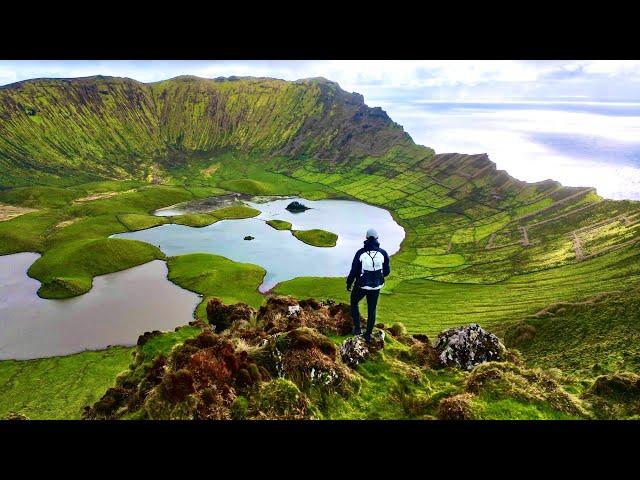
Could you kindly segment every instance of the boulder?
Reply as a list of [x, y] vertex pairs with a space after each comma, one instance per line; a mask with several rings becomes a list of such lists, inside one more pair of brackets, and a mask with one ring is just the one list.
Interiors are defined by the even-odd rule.
[[434, 345], [438, 358], [440, 366], [461, 368], [469, 371], [476, 365], [485, 362], [503, 360], [506, 350], [497, 336], [483, 329], [477, 324], [471, 324], [467, 326], [448, 329], [439, 334]]
[[370, 344], [366, 343], [363, 336], [359, 335], [346, 339], [342, 344], [340, 348], [340, 352], [342, 360], [345, 364], [352, 368], [354, 368], [365, 360], [373, 353], [383, 348], [385, 335], [384, 331], [377, 331], [372, 334]]

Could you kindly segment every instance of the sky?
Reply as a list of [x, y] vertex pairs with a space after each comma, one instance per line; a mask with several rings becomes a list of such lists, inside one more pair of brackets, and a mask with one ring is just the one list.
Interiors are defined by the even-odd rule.
[[596, 186], [599, 193], [609, 198], [640, 198], [640, 61], [609, 60], [463, 61], [354, 60], [272, 61], [261, 60], [217, 61], [52, 61], [31, 61], [0, 61], [0, 85], [37, 77], [74, 77], [96, 75], [124, 76], [144, 82], [158, 81], [180, 75], [194, 75], [209, 78], [224, 76], [265, 76], [291, 80], [321, 76], [337, 82], [344, 90], [362, 93], [368, 106], [380, 106], [419, 143], [434, 148], [437, 152], [488, 153], [498, 167], [523, 180], [536, 181], [552, 178], [571, 186]]

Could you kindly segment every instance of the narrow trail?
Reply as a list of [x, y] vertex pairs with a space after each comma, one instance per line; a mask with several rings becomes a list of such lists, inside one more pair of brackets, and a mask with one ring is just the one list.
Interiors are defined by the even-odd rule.
[[494, 249], [493, 244], [496, 234], [495, 231], [490, 237], [488, 242], [485, 248], [488, 250], [492, 249], [493, 247]]
[[585, 256], [582, 247], [581, 242], [575, 230], [573, 233], [572, 231], [573, 241], [573, 247], [577, 261], [581, 261], [583, 260]]
[[529, 239], [528, 236], [527, 227], [522, 226], [524, 227], [519, 227], [519, 228], [522, 232], [523, 236], [522, 241], [522, 245], [525, 246], [525, 247], [530, 245]]

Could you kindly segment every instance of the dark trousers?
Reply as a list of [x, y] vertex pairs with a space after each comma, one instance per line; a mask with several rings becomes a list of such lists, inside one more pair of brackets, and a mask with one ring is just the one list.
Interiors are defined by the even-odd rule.
[[351, 293], [351, 312], [356, 333], [360, 331], [360, 314], [358, 304], [366, 295], [368, 311], [366, 332], [370, 335], [375, 324], [376, 314], [376, 308], [379, 296], [380, 290], [367, 290], [354, 286], [354, 287]]

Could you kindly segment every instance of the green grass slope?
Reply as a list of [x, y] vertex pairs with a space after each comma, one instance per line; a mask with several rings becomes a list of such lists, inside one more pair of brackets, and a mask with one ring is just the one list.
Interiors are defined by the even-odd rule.
[[265, 299], [257, 290], [266, 272], [263, 268], [252, 264], [238, 263], [221, 256], [209, 254], [189, 254], [168, 258], [167, 263], [169, 270], [168, 279], [180, 286], [203, 295], [203, 300], [196, 310], [196, 318], [206, 317], [205, 307], [208, 300], [213, 296], [221, 298], [224, 303], [232, 303], [243, 302], [255, 307], [260, 306]]
[[571, 303], [558, 303], [550, 305], [536, 314], [513, 325], [506, 331], [505, 336], [508, 345], [518, 349], [529, 364], [546, 368], [557, 368], [587, 377], [620, 371], [629, 371], [640, 374], [640, 287], [607, 294], [603, 294], [583, 302]]
[[21, 361], [8, 360], [0, 362], [0, 419], [11, 412], [25, 415], [31, 419], [80, 419], [83, 407], [99, 399], [105, 389], [111, 386], [116, 376], [129, 366], [133, 349], [122, 347], [113, 347], [102, 351], [88, 352], [60, 357]]
[[[207, 80], [187, 76], [152, 84], [105, 77], [69, 80], [33, 80], [0, 87], [0, 202], [39, 210], [0, 223], [0, 255], [30, 250], [44, 254], [31, 271], [44, 282], [41, 294], [62, 297], [86, 292], [93, 276], [143, 263], [160, 255], [151, 245], [126, 248], [107, 239], [113, 233], [152, 227], [164, 221], [150, 215], [159, 208], [224, 192], [220, 188], [263, 194], [296, 195], [309, 199], [340, 198], [360, 200], [387, 208], [407, 232], [400, 251], [392, 257], [392, 270], [380, 300], [379, 317], [384, 323], [404, 322], [410, 332], [434, 333], [446, 327], [474, 322], [503, 332], [523, 318], [555, 303], [584, 301], [600, 293], [625, 289], [640, 282], [640, 202], [605, 200], [589, 187], [565, 187], [554, 181], [527, 183], [513, 178], [493, 164], [486, 155], [440, 154], [416, 144], [380, 109], [367, 107], [359, 94], [343, 92], [335, 83], [320, 78], [290, 82], [270, 79], [238, 78]], [[178, 277], [206, 296], [220, 296], [259, 305], [263, 298], [255, 291], [263, 275], [257, 270], [244, 279], [236, 267], [219, 261], [192, 261]], [[276, 291], [303, 297], [347, 299], [343, 278], [299, 278], [276, 286]], [[615, 365], [624, 354], [624, 344], [615, 342], [607, 353], [578, 353], [585, 361], [566, 365], [579, 370], [591, 364]], [[173, 219], [200, 226], [221, 218], [251, 217], [254, 213], [230, 211], [228, 215]], [[227, 270], [238, 276], [234, 287], [223, 275]], [[617, 332], [616, 322], [603, 322], [602, 326]], [[551, 362], [567, 361], [556, 355]], [[542, 336], [547, 326], [538, 325]]]
[[98, 400], [107, 388], [111, 386], [117, 376], [131, 365], [133, 351], [138, 351], [143, 363], [151, 360], [161, 354], [168, 354], [174, 345], [194, 336], [201, 330], [194, 327], [186, 326], [150, 339], [140, 348], [113, 347], [100, 351], [89, 351], [66, 356], [20, 361], [8, 360], [0, 362], [0, 419], [11, 413], [23, 414], [32, 419], [44, 419], [48, 420], [63, 419], [80, 419], [84, 407]]
[[28, 271], [29, 276], [37, 279], [43, 284], [38, 291], [38, 295], [44, 298], [66, 298], [83, 294], [91, 289], [93, 277], [130, 268], [157, 259], [164, 259], [164, 254], [156, 247], [139, 241], [119, 239], [96, 239], [71, 242], [50, 250], [32, 264]]

